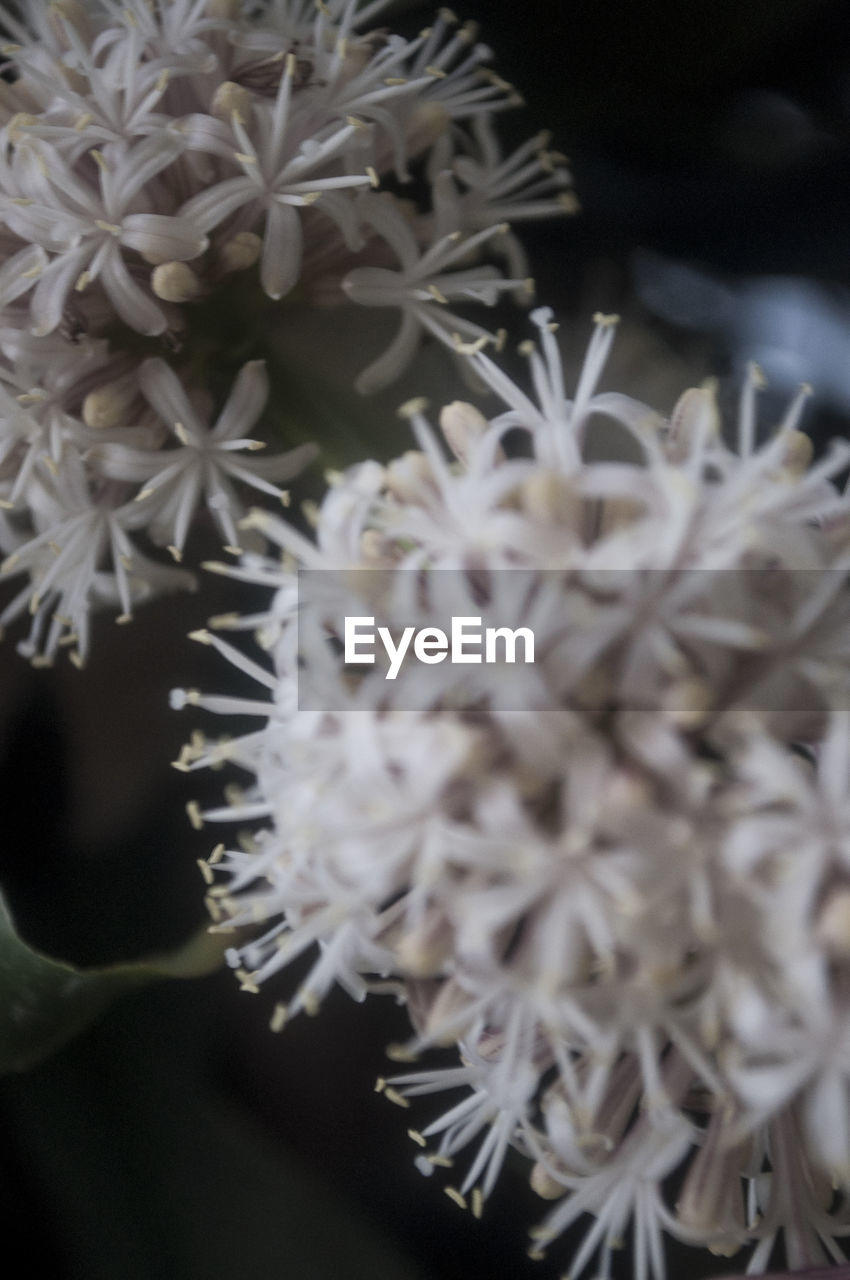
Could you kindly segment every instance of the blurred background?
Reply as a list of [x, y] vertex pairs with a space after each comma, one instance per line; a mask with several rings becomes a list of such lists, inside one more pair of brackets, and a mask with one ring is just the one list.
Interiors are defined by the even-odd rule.
[[538, 31], [500, 2], [480, 6], [486, 37], [499, 53], [500, 71], [522, 88], [530, 120], [546, 122], [555, 132], [555, 145], [569, 153], [583, 213], [566, 231], [555, 222], [531, 227], [539, 295], [581, 328], [595, 309], [620, 312], [624, 318], [619, 356], [627, 373], [645, 377], [661, 411], [678, 361], [692, 378], [710, 370], [721, 378], [721, 394], [728, 399], [748, 361], [759, 361], [769, 381], [768, 406], [774, 410], [805, 380], [815, 388], [806, 426], [819, 441], [846, 431], [850, 399], [850, 257], [847, 240], [850, 223], [850, 11], [844, 0], [782, 0], [683, 6], [672, 0], [615, 0], [601, 7], [589, 0], [549, 6]]
[[[850, 400], [850, 8], [846, 0], [718, 0], [706, 6], [670, 0], [584, 0], [536, 6], [495, 0], [464, 6], [458, 16], [479, 19], [499, 72], [520, 87], [528, 105], [500, 122], [514, 144], [545, 126], [571, 159], [582, 215], [524, 228], [539, 296], [559, 313], [567, 365], [578, 367], [594, 311], [619, 312], [624, 320], [605, 383], [669, 411], [680, 392], [712, 372], [730, 412], [746, 361], [756, 358], [767, 373], [766, 416], [776, 415], [801, 380], [816, 388], [805, 424], [818, 444], [847, 431]], [[266, 1030], [273, 1005], [298, 983], [294, 973], [259, 996], [244, 995], [227, 972], [194, 982], [169, 982], [132, 993], [57, 1054], [32, 1070], [0, 1078], [0, 1216], [7, 1253], [23, 1247], [29, 1264], [60, 1280], [357, 1280], [361, 1277], [517, 1280], [558, 1274], [568, 1263], [569, 1241], [545, 1265], [526, 1260], [526, 1230], [543, 1212], [519, 1172], [509, 1170], [478, 1224], [413, 1169], [407, 1125], [423, 1128], [434, 1108], [402, 1114], [373, 1092], [374, 1078], [390, 1070], [383, 1046], [404, 1036], [405, 1015], [387, 999], [356, 1006], [343, 994], [331, 997], [317, 1019], [300, 1018], [279, 1037]], [[0, 653], [0, 811], [3, 817], [0, 877], [22, 933], [33, 945], [81, 965], [105, 964], [177, 945], [202, 921], [202, 886], [194, 859], [207, 855], [215, 839], [188, 826], [184, 804], [218, 798], [221, 776], [181, 775], [168, 768], [196, 721], [168, 710], [167, 691], [178, 684], [220, 690], [234, 677], [206, 649], [186, 643], [185, 633], [234, 604], [232, 585], [207, 578], [198, 596], [162, 601], [142, 611], [130, 629], [98, 620], [90, 669], [32, 672], [6, 642]], [[722, 1260], [691, 1256], [674, 1260], [673, 1276], [723, 1274]], [[513, 320], [511, 337], [527, 336], [521, 320]], [[245, 612], [255, 605], [247, 589], [239, 598]], [[427, 7], [405, 18], [423, 26]]]

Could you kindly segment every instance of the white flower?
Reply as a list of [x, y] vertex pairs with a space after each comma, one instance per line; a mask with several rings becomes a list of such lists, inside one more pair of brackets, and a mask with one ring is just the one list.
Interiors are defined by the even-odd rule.
[[[557, 1202], [536, 1234], [539, 1251], [586, 1212], [596, 1216], [568, 1272], [610, 1275], [611, 1254], [632, 1223], [635, 1280], [664, 1276], [663, 1233], [729, 1253], [751, 1240], [754, 1269], [768, 1265], [780, 1234], [798, 1266], [836, 1256], [847, 1219], [844, 1190], [828, 1213], [813, 1186], [819, 1174], [850, 1185], [848, 759], [847, 561], [835, 529], [849, 509], [833, 482], [848, 460], [840, 445], [810, 466], [794, 403], [770, 440], [755, 444], [755, 375], [745, 385], [735, 444], [725, 442], [710, 388], [687, 392], [668, 420], [627, 397], [596, 389], [614, 325], [600, 316], [575, 393], [567, 396], [549, 311], [534, 313], [541, 345], [528, 348], [535, 399], [520, 391], [483, 350], [468, 357], [506, 409], [489, 420], [472, 405], [451, 404], [439, 416], [451, 460], [417, 402], [405, 408], [419, 451], [337, 476], [316, 516], [315, 542], [268, 514], [248, 522], [330, 586], [314, 595], [273, 559], [248, 558], [235, 574], [279, 588], [267, 615], [252, 617], [275, 665], [256, 674], [266, 695], [257, 704], [180, 690], [174, 704], [257, 715], [258, 729], [226, 743], [194, 741], [177, 764], [189, 770], [232, 760], [255, 778], [245, 793], [193, 819], [264, 824], [248, 850], [226, 850], [208, 870], [214, 921], [266, 930], [230, 955], [246, 986], [268, 981], [314, 941], [321, 949], [312, 972], [272, 1023], [318, 1003], [333, 981], [359, 997], [390, 982], [406, 994], [415, 1033], [393, 1056], [406, 1061], [436, 1044], [458, 1043], [461, 1067], [411, 1071], [380, 1084], [392, 1101], [450, 1089], [466, 1090], [417, 1134], [426, 1174], [472, 1148], [452, 1197], [480, 1215], [510, 1145], [534, 1161], [531, 1185]], [[342, 671], [337, 652], [342, 614], [382, 614], [390, 629], [443, 617], [438, 608], [533, 627], [540, 653], [530, 677], [510, 688], [524, 700], [505, 706], [506, 667], [403, 667], [391, 683], [380, 665]], [[586, 460], [597, 414], [612, 417], [641, 449], [637, 463]], [[800, 725], [822, 738], [814, 765], [794, 761]], [[529, 445], [523, 457], [506, 457], [505, 436], [520, 427]], [[678, 1207], [666, 1203], [665, 1179], [677, 1169], [685, 1177]], [[203, 632], [232, 662], [251, 670], [242, 652]]]
[[[108, 431], [93, 432], [77, 416], [88, 392], [101, 386], [111, 375], [119, 372], [104, 343], [90, 342], [74, 347], [58, 337], [45, 340], [14, 330], [0, 330], [0, 347], [4, 358], [0, 365], [0, 473], [12, 478], [4, 490], [4, 503], [11, 507], [27, 502], [32, 503], [32, 495], [28, 491], [34, 470], [45, 458], [57, 468], [62, 462], [65, 445], [72, 444], [76, 454], [111, 437]], [[134, 439], [141, 442], [149, 437], [145, 430], [124, 427], [121, 438], [128, 443]]]
[[413, 45], [410, 72], [411, 76], [429, 75], [432, 79], [431, 87], [422, 97], [453, 119], [475, 118], [483, 111], [492, 111], [518, 105], [522, 100], [513, 87], [485, 66], [492, 56], [490, 49], [477, 41], [478, 27], [474, 22], [459, 24], [456, 16], [449, 8], [441, 8], [431, 26], [425, 29]]
[[487, 264], [455, 270], [450, 269], [469, 259], [474, 250], [505, 229], [496, 225], [465, 239], [459, 231], [441, 237], [422, 253], [402, 213], [393, 202], [376, 197], [363, 204], [366, 219], [386, 242], [400, 263], [400, 271], [382, 267], [358, 267], [348, 273], [341, 283], [346, 296], [360, 305], [399, 308], [402, 322], [389, 348], [358, 377], [356, 385], [361, 392], [376, 390], [390, 382], [408, 364], [424, 329], [452, 346], [460, 341], [460, 334], [473, 341], [495, 339], [486, 329], [448, 310], [449, 302], [473, 300], [492, 306], [501, 293], [529, 282], [502, 279], [494, 266]]
[[[61, 481], [66, 451], [97, 511], [122, 511], [139, 484], [150, 493], [133, 511], [133, 532], [182, 551], [193, 518], [204, 501], [231, 547], [242, 510], [234, 479], [271, 494], [304, 455], [260, 462], [237, 458], [251, 423], [190, 424], [188, 412], [165, 413], [166, 433], [145, 405], [152, 361], [178, 356], [189, 404], [197, 404], [212, 365], [220, 383], [268, 354], [277, 325], [277, 303], [349, 305], [352, 339], [369, 352], [370, 308], [387, 305], [401, 311], [399, 338], [359, 381], [364, 390], [401, 374], [425, 335], [449, 344], [493, 336], [454, 306], [492, 304], [507, 290], [527, 296], [524, 278], [505, 279], [499, 260], [522, 262], [518, 242], [501, 225], [505, 209], [517, 220], [561, 209], [547, 197], [566, 180], [557, 158], [534, 142], [502, 160], [489, 116], [518, 102], [518, 95], [488, 69], [489, 50], [445, 9], [430, 28], [411, 39], [384, 29], [385, 0], [264, 0], [249, 6], [227, 0], [128, 0], [127, 4], [59, 0], [1, 14], [9, 70], [0, 83], [0, 302], [5, 361], [0, 419], [0, 502], [14, 508], [3, 529], [8, 550], [47, 534], [45, 485]], [[414, 200], [370, 194], [386, 180], [408, 183]], [[239, 335], [237, 352], [213, 350], [223, 328]], [[101, 598], [97, 574], [87, 576], [89, 603]], [[22, 559], [33, 579], [43, 571], [39, 560]], [[151, 567], [147, 586], [173, 580]]]
[[7, 208], [6, 223], [20, 235], [30, 235], [55, 254], [39, 276], [30, 304], [35, 334], [44, 336], [58, 328], [71, 290], [82, 291], [98, 279], [120, 318], [141, 333], [161, 333], [167, 326], [167, 318], [155, 299], [134, 280], [123, 255], [126, 249], [146, 254], [158, 262], [196, 258], [207, 247], [206, 237], [188, 220], [146, 211], [140, 194], [148, 183], [173, 162], [182, 147], [179, 139], [150, 137], [129, 148], [111, 143], [103, 154], [96, 150], [92, 158], [90, 181], [81, 180], [58, 152], [45, 143], [19, 141], [15, 154], [25, 198], [22, 204]]
[[[445, 169], [434, 173], [435, 212], [439, 229], [447, 233], [459, 224], [477, 229], [518, 220], [534, 220], [576, 212], [578, 207], [563, 156], [549, 150], [550, 135], [544, 133], [532, 138], [504, 158], [491, 118], [483, 113], [471, 123], [470, 154], [458, 153]], [[509, 275], [523, 280], [530, 275], [528, 259], [517, 236], [508, 231], [495, 244], [506, 259]], [[446, 160], [435, 147], [432, 170], [438, 160]], [[458, 179], [465, 189], [458, 190]]]
[[142, 522], [132, 504], [114, 505], [108, 490], [101, 494], [91, 492], [80, 456], [67, 448], [59, 476], [41, 473], [38, 523], [43, 530], [27, 541], [21, 540], [0, 567], [3, 575], [28, 571], [31, 581], [0, 613], [0, 624], [5, 625], [27, 609], [33, 618], [29, 637], [18, 648], [39, 665], [51, 665], [61, 645], [72, 645], [71, 658], [79, 666], [84, 664], [88, 655], [90, 632], [90, 608], [92, 601], [119, 605], [119, 621], [131, 619], [134, 603], [149, 596], [154, 588], [164, 590], [185, 585], [190, 576], [146, 561], [129, 536]]
[[145, 360], [138, 372], [139, 386], [149, 402], [177, 439], [178, 447], [166, 451], [133, 449], [120, 444], [105, 444], [96, 455], [103, 474], [129, 483], [145, 485], [135, 498], [146, 507], [145, 519], [155, 540], [171, 546], [177, 559], [181, 558], [191, 520], [202, 497], [228, 546], [239, 549], [236, 523], [242, 511], [232, 481], [237, 480], [280, 499], [283, 495], [276, 483], [295, 475], [316, 452], [308, 445], [269, 459], [244, 458], [244, 452], [264, 448], [263, 442], [244, 437], [241, 433], [252, 428], [262, 412], [268, 393], [268, 381], [261, 361], [244, 366], [214, 426], [208, 427], [191, 403], [175, 372], [162, 359]]
[[318, 201], [349, 238], [353, 235], [352, 217], [346, 202], [337, 203], [327, 193], [370, 184], [368, 174], [328, 174], [328, 164], [340, 155], [358, 127], [354, 124], [343, 124], [318, 130], [291, 116], [292, 83], [298, 66], [292, 53], [287, 57], [273, 109], [263, 110], [264, 104], [256, 104], [253, 113], [253, 139], [235, 110], [231, 122], [236, 144], [231, 155], [243, 170], [243, 176], [222, 180], [190, 199], [182, 209], [180, 215], [208, 232], [246, 206], [248, 212], [264, 216], [260, 278], [267, 295], [276, 299], [289, 292], [298, 279], [301, 263], [301, 221], [295, 209]]
[[[99, 63], [89, 44], [90, 32], [78, 28], [66, 14], [56, 10], [57, 21], [69, 50], [45, 67], [42, 51], [20, 50], [26, 65], [26, 92], [36, 99], [43, 113], [40, 118], [32, 113], [33, 102], [28, 103], [25, 128], [30, 135], [57, 145], [68, 158], [78, 159], [87, 148], [109, 142], [129, 142], [150, 134], [163, 135], [171, 119], [165, 112], [155, 110], [166, 91], [172, 69], [180, 71], [179, 57], [172, 51], [171, 57], [144, 63], [140, 60], [145, 40], [138, 25], [128, 27], [126, 42], [114, 43]], [[25, 123], [20, 118], [15, 132]]]
[[483, 1200], [493, 1189], [510, 1145], [517, 1131], [526, 1125], [540, 1077], [528, 1047], [510, 1033], [510, 1026], [506, 1034], [506, 1044], [493, 1044], [483, 1035], [479, 1045], [464, 1043], [462, 1050], [464, 1065], [435, 1071], [416, 1072], [392, 1077], [391, 1086], [400, 1086], [403, 1097], [410, 1098], [448, 1090], [464, 1089], [463, 1097], [444, 1114], [426, 1126], [420, 1136], [424, 1141], [440, 1135], [436, 1151], [418, 1158], [417, 1165], [426, 1176], [440, 1165], [451, 1166], [455, 1155], [477, 1139], [483, 1138], [459, 1189], [461, 1197], [481, 1183], [473, 1206], [478, 1217]]

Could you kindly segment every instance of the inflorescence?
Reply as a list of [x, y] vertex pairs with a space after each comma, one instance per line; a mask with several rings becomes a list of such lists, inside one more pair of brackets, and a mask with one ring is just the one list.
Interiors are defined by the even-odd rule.
[[[305, 952], [315, 954], [308, 976], [272, 1017], [275, 1030], [338, 984], [357, 998], [390, 988], [407, 1004], [414, 1034], [391, 1055], [410, 1064], [432, 1046], [458, 1045], [457, 1067], [412, 1066], [378, 1085], [398, 1103], [450, 1090], [453, 1100], [413, 1132], [423, 1173], [461, 1162], [448, 1194], [480, 1215], [511, 1147], [531, 1161], [531, 1185], [553, 1205], [533, 1235], [536, 1256], [585, 1214], [593, 1217], [568, 1273], [605, 1276], [631, 1225], [635, 1278], [663, 1277], [665, 1233], [728, 1257], [751, 1245], [750, 1271], [764, 1271], [782, 1247], [791, 1268], [842, 1257], [836, 1239], [850, 1230], [850, 708], [846, 698], [850, 668], [850, 492], [842, 486], [850, 445], [836, 442], [819, 461], [798, 426], [805, 388], [769, 433], [757, 426], [758, 369], [750, 369], [732, 438], [725, 437], [711, 387], [688, 390], [669, 417], [596, 386], [615, 328], [600, 316], [573, 397], [567, 398], [551, 313], [537, 310], [538, 341], [525, 347], [535, 394], [528, 396], [485, 351], [468, 356], [477, 376], [504, 404], [495, 418], [459, 401], [444, 408], [435, 431], [421, 402], [404, 408], [417, 447], [386, 465], [370, 460], [332, 478], [311, 538], [269, 513], [249, 517], [283, 556], [246, 556], [235, 573], [274, 589], [267, 612], [216, 625], [257, 632], [272, 669], [209, 629], [197, 634], [259, 682], [257, 700], [175, 691], [173, 704], [259, 717], [255, 732], [220, 742], [197, 734], [177, 765], [188, 770], [229, 762], [248, 774], [249, 784], [218, 809], [191, 808], [195, 824], [233, 822], [243, 835], [204, 864], [214, 927], [240, 931], [228, 958], [252, 992]], [[341, 670], [323, 609], [299, 603], [297, 568], [345, 573], [357, 612], [403, 623], [449, 580], [456, 614], [492, 613], [509, 626], [533, 625], [539, 655], [518, 707], [500, 706], [501, 672], [479, 665], [472, 680], [404, 668], [392, 683], [375, 667]], [[617, 423], [635, 461], [599, 461], [589, 448], [602, 416]], [[333, 698], [325, 710], [299, 707], [299, 682], [314, 674]]]
[[0, 533], [4, 576], [26, 574], [26, 583], [0, 615], [0, 625], [30, 611], [33, 626], [21, 649], [36, 662], [49, 664], [65, 644], [78, 664], [87, 658], [92, 605], [115, 605], [122, 621], [149, 595], [192, 583], [191, 575], [155, 554], [163, 546], [180, 563], [189, 529], [204, 504], [227, 546], [235, 547], [243, 485], [275, 496], [311, 455], [306, 448], [259, 459], [249, 431], [262, 416], [268, 388], [263, 362], [250, 358], [240, 371], [216, 334], [216, 319], [236, 310], [250, 339], [275, 326], [275, 307], [299, 303], [387, 309], [399, 316], [397, 337], [369, 361], [369, 324], [351, 322], [366, 362], [357, 387], [373, 391], [402, 373], [426, 333], [451, 348], [496, 337], [464, 314], [467, 303], [491, 306], [505, 293], [528, 295], [527, 263], [508, 222], [569, 212], [576, 206], [563, 160], [540, 134], [507, 156], [501, 153], [493, 121], [520, 96], [489, 67], [491, 55], [473, 28], [443, 8], [431, 27], [409, 40], [376, 25], [386, 0], [276, 0], [247, 6], [236, 0], [55, 1], [27, 7], [28, 24], [0, 9], [0, 22], [10, 36], [0, 94]]

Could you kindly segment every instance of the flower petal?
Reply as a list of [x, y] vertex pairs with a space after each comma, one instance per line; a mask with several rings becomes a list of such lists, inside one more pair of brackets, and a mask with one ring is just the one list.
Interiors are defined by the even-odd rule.
[[244, 205], [256, 200], [258, 193], [257, 187], [251, 180], [243, 176], [238, 176], [218, 183], [199, 193], [184, 204], [178, 212], [178, 216], [191, 222], [203, 232], [207, 232], [221, 223]]
[[116, 245], [103, 267], [99, 277], [104, 289], [121, 318], [137, 332], [150, 335], [162, 333], [167, 327], [167, 320], [164, 312], [151, 295], [145, 292], [132, 278]]
[[184, 260], [195, 258], [208, 247], [208, 239], [199, 228], [197, 223], [185, 217], [150, 214], [131, 214], [123, 219], [121, 238], [121, 243], [127, 247], [163, 261]]
[[245, 435], [259, 418], [268, 397], [269, 384], [264, 361], [259, 360], [246, 363], [239, 372], [227, 401], [211, 434], [218, 441], [232, 439], [238, 435]]
[[364, 395], [380, 390], [391, 382], [402, 372], [414, 355], [420, 336], [420, 326], [415, 316], [410, 311], [405, 311], [396, 335], [390, 345], [381, 356], [360, 373], [355, 382], [356, 389]]
[[33, 333], [37, 336], [43, 336], [55, 330], [61, 321], [68, 294], [90, 255], [90, 246], [83, 246], [68, 252], [53, 260], [43, 272], [32, 295], [31, 306], [31, 315], [33, 323]]
[[36, 245], [28, 245], [13, 256], [0, 269], [0, 307], [5, 306], [33, 286], [35, 280], [46, 268], [48, 261], [47, 255], [42, 248]]
[[162, 358], [152, 358], [143, 362], [138, 373], [138, 380], [143, 394], [165, 423], [172, 427], [180, 421], [188, 430], [198, 432], [201, 426], [178, 377], [168, 364]]
[[261, 284], [266, 293], [274, 299], [278, 299], [288, 292], [296, 283], [300, 272], [303, 237], [300, 216], [291, 206], [274, 202], [268, 206], [260, 271]]

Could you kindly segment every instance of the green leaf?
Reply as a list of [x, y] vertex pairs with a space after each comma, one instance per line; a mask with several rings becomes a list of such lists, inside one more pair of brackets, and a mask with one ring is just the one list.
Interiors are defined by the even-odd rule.
[[123, 992], [159, 979], [197, 977], [212, 972], [222, 961], [222, 941], [204, 929], [172, 953], [96, 969], [80, 969], [52, 958], [30, 947], [17, 933], [9, 908], [0, 892], [0, 1073], [24, 1071], [51, 1054], [93, 1021]]

